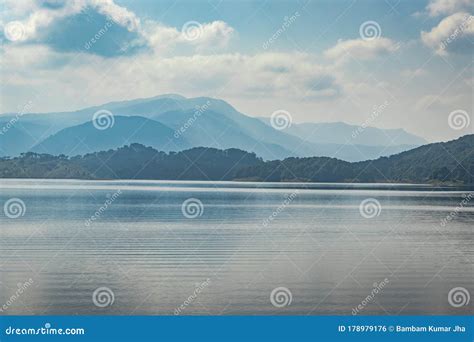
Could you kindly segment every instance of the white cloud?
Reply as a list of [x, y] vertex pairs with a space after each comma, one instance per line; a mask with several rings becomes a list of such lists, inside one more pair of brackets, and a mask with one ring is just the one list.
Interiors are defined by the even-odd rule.
[[[62, 19], [76, 15], [87, 10], [92, 10], [111, 19], [117, 24], [138, 35], [140, 40], [156, 51], [162, 51], [177, 45], [185, 45], [195, 48], [199, 53], [211, 48], [214, 50], [226, 47], [236, 31], [223, 21], [215, 21], [208, 23], [196, 23], [197, 29], [191, 32], [197, 34], [197, 39], [191, 39], [181, 32], [181, 28], [170, 27], [149, 19], [143, 24], [133, 12], [124, 7], [115, 4], [113, 0], [88, 0], [60, 1], [56, 0], [40, 1], [24, 0], [26, 1], [6, 0], [5, 9], [1, 12], [0, 25], [5, 34], [6, 38], [9, 38], [7, 30], [12, 29], [15, 36], [14, 42], [28, 42], [37, 43], [40, 33], [45, 31], [46, 27], [51, 27], [54, 23]], [[7, 27], [10, 22], [15, 22], [14, 26]], [[48, 40], [44, 39], [46, 45]]]
[[159, 23], [152, 21], [147, 21], [142, 29], [141, 34], [147, 42], [147, 45], [151, 47], [155, 52], [164, 52], [171, 48], [181, 45], [187, 45], [196, 48], [196, 52], [215, 51], [227, 47], [231, 39], [235, 34], [235, 30], [226, 23], [222, 21], [217, 21], [202, 24], [197, 22], [191, 22], [185, 23], [181, 29], [165, 26]]
[[[60, 53], [45, 46], [21, 45], [9, 45], [4, 47], [4, 80], [11, 90], [22, 88], [22, 93], [28, 93], [37, 89], [47, 89], [48, 94], [62, 94], [60, 99], [56, 98], [52, 101], [44, 98], [45, 110], [74, 109], [95, 103], [102, 103], [120, 98], [129, 99], [165, 93], [178, 93], [221, 97], [226, 96], [243, 97], [250, 96], [318, 99], [331, 98], [339, 94], [341, 85], [334, 75], [334, 71], [331, 67], [318, 64], [314, 55], [298, 53], [265, 53], [253, 55], [233, 54], [222, 54], [179, 56], [168, 57], [153, 53], [143, 53], [136, 55], [115, 57], [112, 63], [109, 58], [82, 53], [79, 59], [75, 53]], [[5, 107], [13, 106], [17, 96], [5, 98]], [[90, 87], [97, 87], [101, 91], [95, 91]], [[21, 56], [32, 56], [25, 59]]]
[[460, 12], [444, 18], [440, 23], [429, 32], [421, 31], [421, 38], [424, 44], [434, 50], [438, 55], [446, 55], [450, 52], [467, 53], [472, 53], [473, 45], [471, 40], [474, 36], [474, 17], [466, 12]]
[[415, 107], [416, 110], [419, 111], [430, 109], [431, 107], [438, 108], [442, 107], [443, 108], [455, 108], [457, 104], [462, 103], [462, 101], [465, 96], [464, 94], [448, 95], [441, 95], [429, 94], [422, 97], [416, 102]]
[[335, 46], [325, 51], [324, 55], [328, 58], [337, 60], [342, 59], [347, 59], [350, 57], [361, 60], [367, 60], [375, 58], [382, 55], [397, 51], [400, 45], [390, 39], [381, 37], [373, 40], [354, 39], [352, 40], [339, 40]]
[[401, 72], [402, 75], [408, 79], [411, 79], [409, 80], [416, 78], [425, 76], [429, 73], [424, 69], [420, 68], [415, 68], [417, 69], [406, 69]]
[[431, 0], [427, 6], [426, 9], [429, 15], [432, 16], [447, 15], [452, 14], [457, 12], [469, 10], [474, 8], [474, 2], [471, 0]]
[[8, 23], [14, 21], [18, 24], [16, 29], [21, 29], [22, 33], [18, 37], [18, 41], [26, 41], [35, 39], [41, 29], [49, 25], [55, 20], [78, 13], [82, 10], [84, 4], [80, 2], [67, 2], [63, 7], [53, 9], [40, 6], [40, 2], [36, 1], [17, 1], [7, 0], [5, 4], [5, 9], [2, 13], [2, 32], [4, 29], [7, 36]]
[[202, 49], [212, 48], [217, 49], [227, 46], [230, 40], [235, 33], [234, 29], [226, 23], [222, 21], [214, 21], [214, 22], [202, 24], [201, 34], [198, 39], [192, 41]]
[[[140, 26], [140, 20], [134, 13], [130, 11], [125, 8], [115, 4], [113, 0], [89, 0], [92, 7], [97, 8], [98, 12], [107, 16], [120, 25], [127, 28], [130, 31], [137, 31]], [[83, 0], [86, 4], [87, 4], [87, 0]]]
[[56, 20], [78, 14], [85, 9], [89, 7], [104, 15], [109, 17], [118, 24], [126, 28], [130, 31], [134, 31], [138, 30], [140, 23], [139, 18], [132, 12], [123, 7], [117, 5], [111, 0], [86, 0], [64, 1], [43, 1], [25, 0], [27, 1], [6, 0], [5, 5], [5, 9], [2, 14], [2, 22], [6, 25], [9, 21], [16, 20], [22, 23], [24, 27], [25, 33], [22, 41], [32, 40], [37, 37], [38, 32], [43, 28], [48, 26]]

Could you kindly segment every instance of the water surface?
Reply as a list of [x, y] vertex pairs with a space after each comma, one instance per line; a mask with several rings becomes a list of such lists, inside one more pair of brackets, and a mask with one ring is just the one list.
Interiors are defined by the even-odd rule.
[[[10, 219], [2, 209], [0, 216], [0, 305], [7, 303], [1, 314], [107, 314], [116, 315], [231, 314], [350, 315], [359, 304], [359, 315], [381, 314], [467, 314], [472, 312], [472, 304], [456, 308], [448, 303], [448, 293], [452, 288], [463, 287], [473, 294], [473, 239], [474, 207], [469, 188], [436, 188], [426, 185], [268, 183], [141, 181], [11, 180], [0, 180], [0, 203], [3, 207], [8, 200], [19, 198], [24, 204], [24, 216]], [[93, 303], [93, 291], [105, 287], [111, 290], [114, 302], [102, 308]], [[271, 293], [275, 288], [285, 288], [282, 305], [272, 305]], [[191, 198], [196, 205], [187, 207], [183, 215], [183, 202]], [[381, 206], [369, 207], [374, 198]], [[361, 202], [370, 203], [361, 213]], [[17, 297], [19, 283], [24, 289]], [[31, 285], [23, 286], [31, 278]]]

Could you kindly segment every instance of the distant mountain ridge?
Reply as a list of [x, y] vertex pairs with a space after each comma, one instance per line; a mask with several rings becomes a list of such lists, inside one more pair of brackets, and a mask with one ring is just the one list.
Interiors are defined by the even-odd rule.
[[99, 152], [74, 157], [54, 156], [29, 152], [20, 157], [0, 159], [0, 178], [67, 178], [90, 179], [149, 179], [172, 180], [224, 180], [312, 182], [386, 182], [474, 184], [474, 135], [467, 135], [451, 142], [429, 144], [389, 157], [382, 157], [375, 160], [351, 163], [333, 158], [323, 157], [299, 158], [292, 157], [281, 160], [265, 161], [254, 154], [236, 149], [221, 150], [201, 147], [182, 151], [165, 153], [139, 144], [132, 144], [118, 149]]
[[[415, 146], [422, 145], [428, 143], [425, 139], [409, 133], [402, 129], [381, 129], [373, 127], [364, 127], [356, 125], [352, 125], [342, 122], [330, 122], [326, 123], [294, 123], [284, 131], [295, 136], [301, 137], [313, 143], [329, 143], [340, 144], [343, 142], [352, 142], [358, 145], [377, 146], [404, 146], [402, 145]], [[266, 118], [259, 118], [265, 123], [270, 124], [270, 120]]]
[[[347, 140], [347, 134], [343, 135], [336, 132], [337, 128], [313, 129], [315, 124], [294, 125], [287, 130], [277, 130], [259, 119], [242, 114], [225, 101], [207, 97], [187, 98], [173, 93], [149, 98], [112, 102], [71, 112], [32, 114], [21, 115], [13, 128], [0, 136], [0, 156], [13, 156], [29, 151], [56, 154], [74, 155], [100, 151], [109, 148], [115, 149], [130, 143], [141, 143], [165, 151], [176, 151], [199, 146], [221, 149], [236, 148], [255, 153], [266, 160], [282, 159], [288, 157], [328, 156], [350, 161], [358, 161], [376, 158], [397, 153], [420, 145], [423, 140], [407, 133], [401, 135], [395, 143], [387, 144], [381, 138], [385, 131], [367, 127], [361, 135], [368, 138]], [[85, 136], [85, 127], [92, 127], [93, 114], [100, 110], [110, 111], [116, 119], [114, 127], [101, 131], [88, 130]], [[132, 124], [126, 117], [140, 117], [145, 124]], [[5, 125], [12, 116], [0, 115], [0, 126]], [[171, 131], [182, 130], [178, 138], [171, 139]], [[372, 138], [374, 129], [379, 138]], [[155, 132], [149, 127], [155, 127]], [[127, 135], [127, 131], [134, 134]]]
[[124, 141], [138, 143], [153, 147], [158, 148], [166, 152], [187, 149], [193, 147], [184, 139], [174, 139], [174, 130], [156, 121], [137, 116], [115, 116], [113, 125], [107, 129], [101, 130], [97, 129], [92, 122], [87, 122], [83, 124], [64, 129], [29, 149], [33, 152], [44, 153], [56, 155], [80, 155], [117, 148], [117, 146], [122, 146]]

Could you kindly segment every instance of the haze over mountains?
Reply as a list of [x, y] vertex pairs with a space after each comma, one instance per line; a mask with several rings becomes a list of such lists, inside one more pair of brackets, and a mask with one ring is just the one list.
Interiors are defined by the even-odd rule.
[[[356, 140], [357, 145], [374, 146], [392, 146], [409, 145], [414, 146], [426, 144], [426, 140], [417, 136], [408, 133], [402, 129], [380, 129], [373, 127], [364, 127], [348, 124], [343, 122], [323, 123], [308, 123], [294, 124], [287, 128], [286, 132], [295, 136], [304, 137], [305, 140], [317, 144], [325, 143], [336, 144], [340, 144], [343, 138]], [[271, 120], [266, 119], [261, 119], [269, 125]], [[358, 133], [363, 128], [364, 134]]]
[[[401, 129], [395, 130], [383, 130], [378, 128], [353, 126], [343, 123], [312, 123], [294, 124], [284, 130], [278, 130], [270, 125], [268, 119], [254, 118], [241, 113], [225, 101], [206, 97], [188, 98], [179, 95], [169, 94], [151, 98], [109, 103], [72, 112], [29, 114], [20, 115], [8, 114], [0, 116], [0, 156], [15, 156], [29, 151], [33, 152], [72, 156], [118, 148], [131, 143], [139, 143], [163, 151], [179, 151], [195, 147], [211, 147], [221, 149], [236, 148], [254, 153], [265, 160], [283, 159], [289, 157], [301, 157], [320, 156], [333, 157], [347, 161], [360, 161], [395, 154], [426, 143], [424, 139], [408, 133]], [[103, 130], [96, 128], [92, 120], [94, 113], [101, 110], [110, 111], [113, 115], [113, 125]]]

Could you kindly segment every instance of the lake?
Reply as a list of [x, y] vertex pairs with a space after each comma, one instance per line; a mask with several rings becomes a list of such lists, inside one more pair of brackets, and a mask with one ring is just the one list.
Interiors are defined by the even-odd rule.
[[464, 315], [472, 313], [472, 303], [467, 300], [473, 293], [473, 253], [474, 202], [472, 189], [434, 187], [425, 185], [266, 183], [147, 181], [15, 180], [2, 179], [0, 185], [0, 314], [95, 315], [353, 315], [402, 315], [435, 314]]

